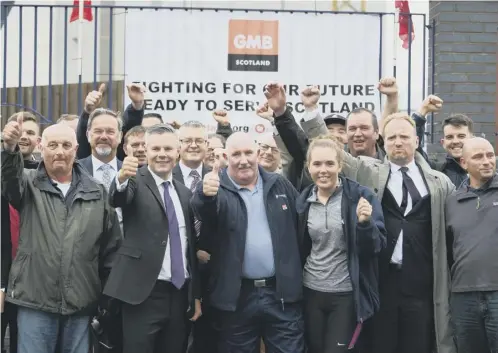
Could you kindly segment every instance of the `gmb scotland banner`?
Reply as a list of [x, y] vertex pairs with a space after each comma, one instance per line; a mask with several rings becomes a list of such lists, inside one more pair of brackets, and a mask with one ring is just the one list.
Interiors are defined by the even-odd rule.
[[137, 82], [145, 85], [147, 89], [146, 112], [156, 112], [161, 114], [165, 121], [176, 121], [198, 120], [214, 128], [211, 112], [217, 109], [228, 110], [233, 129], [253, 133], [263, 133], [269, 131], [267, 123], [256, 116], [255, 110], [264, 100], [263, 88], [268, 81], [282, 82], [286, 88], [289, 104], [297, 120], [304, 110], [298, 93], [308, 85], [319, 85], [322, 96], [319, 107], [324, 114], [338, 113], [345, 114], [357, 107], [365, 107], [378, 112], [380, 103], [376, 85], [379, 79], [380, 33], [378, 16], [338, 14], [275, 13], [212, 11], [145, 11], [129, 11], [126, 18], [125, 69], [127, 83]]

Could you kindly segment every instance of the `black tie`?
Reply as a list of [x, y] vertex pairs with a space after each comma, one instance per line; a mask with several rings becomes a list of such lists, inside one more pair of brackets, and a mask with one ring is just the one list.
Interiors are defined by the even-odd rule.
[[402, 173], [403, 179], [403, 197], [401, 205], [403, 212], [403, 214], [406, 209], [407, 205], [408, 192], [412, 199], [412, 208], [414, 208], [417, 203], [421, 200], [421, 196], [412, 179], [407, 173], [409, 168], [403, 167], [399, 169]]

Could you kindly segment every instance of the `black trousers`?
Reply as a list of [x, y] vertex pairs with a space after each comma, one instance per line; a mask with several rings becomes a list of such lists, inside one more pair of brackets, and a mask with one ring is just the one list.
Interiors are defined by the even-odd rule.
[[7, 353], [5, 349], [5, 339], [7, 327], [9, 327], [9, 353], [17, 353], [18, 334], [17, 321], [17, 306], [14, 305], [8, 302], [4, 302], [4, 313], [1, 314], [1, 343], [2, 353], [4, 352]]
[[157, 281], [150, 295], [145, 301], [138, 305], [122, 304], [123, 331], [123, 353], [184, 353], [186, 349], [186, 341], [190, 326], [190, 322], [187, 317], [188, 303], [188, 294], [187, 283], [180, 291], [169, 282], [163, 281]]
[[390, 266], [388, 275], [382, 279], [380, 302], [380, 310], [373, 318], [366, 323], [362, 339], [362, 352], [377, 353], [432, 353], [434, 344], [434, 321], [432, 293], [428, 293], [426, 298], [411, 296], [403, 293], [400, 286], [402, 271]]
[[317, 291], [304, 287], [304, 311], [305, 335], [308, 349], [308, 353], [339, 353], [348, 352], [348, 347], [353, 335], [356, 323], [355, 314], [354, 298], [352, 293], [327, 293]]

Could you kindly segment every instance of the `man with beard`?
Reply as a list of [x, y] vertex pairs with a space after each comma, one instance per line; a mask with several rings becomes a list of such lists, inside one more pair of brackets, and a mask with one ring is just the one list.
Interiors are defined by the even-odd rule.
[[[145, 86], [138, 84], [131, 84], [127, 86], [128, 95], [132, 103], [126, 108], [122, 116], [121, 135], [120, 140], [117, 141], [116, 152], [117, 159], [122, 161], [125, 156], [123, 149], [123, 143], [122, 138], [132, 127], [142, 125], [144, 116], [144, 104]], [[84, 159], [92, 154], [92, 147], [88, 136], [88, 129], [89, 117], [93, 111], [101, 105], [106, 88], [105, 84], [101, 84], [98, 90], [91, 91], [86, 97], [84, 105], [84, 110], [78, 122], [78, 126], [76, 132], [79, 146], [77, 154], [78, 159]], [[147, 122], [153, 124], [161, 122], [156, 118], [153, 117]]]
[[[1, 206], [2, 217], [1, 218], [2, 231], [1, 236], [2, 241], [1, 245], [1, 271], [2, 275], [1, 282], [0, 302], [4, 303], [6, 288], [12, 260], [16, 254], [18, 245], [20, 221], [18, 211], [14, 209], [2, 195]], [[38, 166], [38, 162], [33, 155], [33, 151], [40, 142], [40, 129], [38, 121], [35, 115], [29, 112], [22, 112], [12, 115], [7, 122], [16, 122], [20, 116], [22, 120], [22, 134], [18, 144], [20, 150], [24, 161], [24, 169], [36, 169]], [[10, 347], [10, 353], [17, 352], [17, 311], [16, 306], [6, 302], [3, 307], [1, 321], [1, 340], [3, 349], [7, 326], [9, 327]]]
[[145, 143], [145, 137], [146, 129], [143, 125], [141, 126], [136, 126], [129, 130], [124, 137], [123, 150], [127, 156], [131, 155], [137, 158], [139, 166], [143, 166], [147, 164], [146, 150]]
[[498, 264], [496, 260], [498, 224], [495, 219], [498, 215], [497, 201], [498, 197], [498, 178], [496, 172], [496, 155], [490, 142], [482, 138], [470, 138], [464, 142], [461, 161], [462, 167], [469, 173], [469, 178], [446, 202], [446, 220], [449, 260], [452, 276], [452, 291], [451, 295], [452, 317], [455, 326], [457, 347], [460, 352], [478, 352], [489, 353], [498, 351], [498, 331], [497, 327], [498, 309]]

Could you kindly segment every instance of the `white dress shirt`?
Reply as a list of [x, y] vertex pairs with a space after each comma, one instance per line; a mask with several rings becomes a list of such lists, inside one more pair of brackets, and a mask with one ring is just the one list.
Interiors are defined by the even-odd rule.
[[[191, 189], [192, 181], [193, 183], [194, 179], [190, 174], [192, 170], [195, 170], [187, 166], [180, 160], [179, 164], [183, 177], [185, 186], [190, 189]], [[195, 169], [198, 173], [200, 178], [202, 179], [203, 175], [202, 174], [203, 166], [202, 162], [199, 167]]]
[[[148, 169], [154, 179], [164, 207], [164, 182], [169, 180], [169, 193], [172, 199], [178, 222], [183, 257], [183, 261], [185, 276], [187, 279], [189, 276], [187, 268], [187, 256], [186, 258], [188, 242], [186, 231], [186, 223], [179, 197], [172, 183], [173, 181], [171, 173], [166, 181], [164, 180], [153, 172], [151, 170], [149, 166]], [[163, 260], [163, 264], [158, 277], [158, 280], [171, 281], [171, 267], [170, 244], [169, 234], [168, 236], [164, 259]], [[116, 175], [116, 188], [119, 193], [125, 190], [128, 184], [128, 179], [121, 185]]]
[[[401, 170], [402, 167], [390, 162], [390, 172], [391, 172], [387, 187], [392, 194], [399, 206], [401, 206], [402, 201], [403, 177]], [[428, 191], [421, 173], [417, 165], [413, 161], [406, 165], [408, 169], [407, 173], [413, 181], [422, 198], [428, 194]], [[391, 258], [391, 263], [398, 264], [402, 264], [403, 254], [403, 231], [402, 229], [399, 236]], [[407, 202], [407, 206], [405, 212], [405, 216], [412, 210], [412, 201], [410, 193], [408, 193]]]

